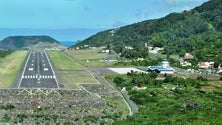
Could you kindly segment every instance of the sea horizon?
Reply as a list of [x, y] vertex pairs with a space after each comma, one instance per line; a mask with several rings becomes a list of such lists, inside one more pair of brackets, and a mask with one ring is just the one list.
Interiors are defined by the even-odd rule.
[[76, 41], [59, 41], [61, 44], [67, 47], [70, 47], [76, 44], [78, 42]]
[[74, 41], [83, 40], [95, 34], [104, 30], [105, 30], [104, 28], [98, 29], [93, 29], [81, 28], [63, 29], [38, 29], [14, 28], [0, 28], [0, 33], [1, 31], [0, 37], [0, 41], [7, 37], [12, 36], [29, 36], [44, 35], [49, 36], [53, 38], [58, 41], [70, 41], [70, 42]]

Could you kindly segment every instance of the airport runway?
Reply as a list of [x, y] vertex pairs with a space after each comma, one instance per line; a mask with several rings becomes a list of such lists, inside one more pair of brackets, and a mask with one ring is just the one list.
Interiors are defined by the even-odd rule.
[[30, 51], [24, 65], [24, 69], [23, 67], [21, 78], [19, 79], [18, 88], [60, 88], [60, 86], [58, 82], [53, 68], [49, 58], [46, 52], [44, 51]]

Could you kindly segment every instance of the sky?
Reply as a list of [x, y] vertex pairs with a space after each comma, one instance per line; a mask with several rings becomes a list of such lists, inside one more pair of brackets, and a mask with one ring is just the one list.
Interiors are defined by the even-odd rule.
[[14, 29], [18, 28], [23, 29], [44, 29], [48, 30], [54, 29], [58, 30], [59, 29], [99, 29], [107, 29], [116, 28], [134, 23], [139, 22], [146, 20], [159, 18], [163, 17], [172, 12], [181, 12], [184, 10], [188, 10], [200, 5], [209, 0], [0, 0], [0, 29]]

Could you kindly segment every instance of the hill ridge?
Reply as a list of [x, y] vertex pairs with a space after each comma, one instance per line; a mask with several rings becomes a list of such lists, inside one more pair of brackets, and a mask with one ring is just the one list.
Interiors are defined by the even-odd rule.
[[5, 38], [1, 41], [0, 42], [0, 47], [1, 49], [12, 50], [26, 50], [41, 49], [52, 48], [56, 47], [61, 48], [65, 48], [64, 46], [59, 43], [61, 42], [59, 42], [53, 38], [49, 36], [43, 35], [31, 35], [29, 36], [9, 36]]

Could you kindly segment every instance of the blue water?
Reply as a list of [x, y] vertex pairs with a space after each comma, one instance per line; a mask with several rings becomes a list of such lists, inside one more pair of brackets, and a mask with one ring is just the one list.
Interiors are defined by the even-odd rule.
[[61, 44], [67, 47], [70, 47], [76, 44], [76, 41], [59, 41]]

